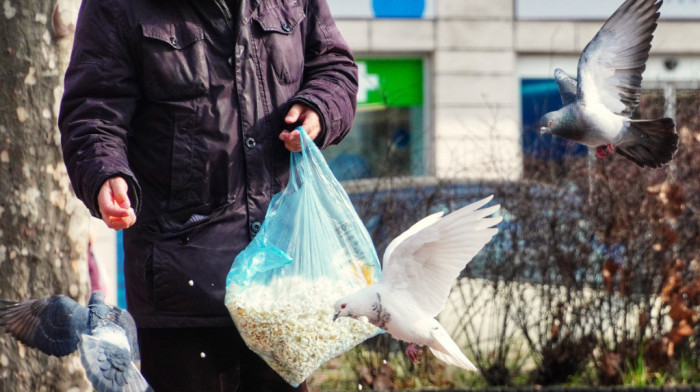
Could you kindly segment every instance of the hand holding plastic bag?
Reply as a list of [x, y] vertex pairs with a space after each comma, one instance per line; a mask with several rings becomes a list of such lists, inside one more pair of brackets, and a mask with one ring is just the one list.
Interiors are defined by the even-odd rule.
[[348, 318], [333, 322], [333, 306], [336, 299], [379, 280], [380, 267], [374, 247], [366, 230], [343, 189], [334, 177], [319, 150], [302, 129], [302, 152], [291, 154], [289, 183], [285, 189], [273, 197], [260, 230], [249, 246], [237, 256], [227, 277], [225, 301], [238, 330], [249, 348], [258, 354], [291, 385], [298, 385], [325, 362], [343, 353], [380, 331], [372, 325]]

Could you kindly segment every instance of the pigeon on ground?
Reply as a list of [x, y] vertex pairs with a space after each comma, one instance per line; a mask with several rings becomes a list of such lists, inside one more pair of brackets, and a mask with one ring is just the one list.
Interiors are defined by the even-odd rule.
[[466, 265], [498, 231], [494, 226], [501, 221], [501, 217], [487, 217], [498, 211], [498, 205], [480, 209], [491, 200], [492, 196], [473, 203], [445, 216], [440, 211], [421, 220], [391, 242], [384, 253], [382, 275], [379, 283], [371, 285], [338, 300], [335, 304], [334, 320], [340, 317], [349, 317], [369, 322], [389, 333], [395, 338], [411, 343], [406, 352], [411, 361], [416, 362], [420, 353], [418, 346], [428, 346], [437, 358], [449, 364], [476, 371], [476, 367], [469, 361], [445, 329], [435, 318], [444, 308], [454, 281]]
[[61, 357], [72, 353], [79, 349], [81, 360], [89, 380], [98, 392], [143, 392], [151, 389], [132, 360], [138, 359], [138, 351], [135, 322], [127, 311], [104, 303], [104, 294], [100, 291], [94, 291], [91, 296], [87, 307], [81, 305], [69, 297], [60, 295], [16, 302], [0, 300], [0, 326], [4, 327], [9, 334], [28, 346], [38, 349], [47, 354]]
[[663, 0], [626, 0], [606, 22], [585, 48], [579, 59], [577, 79], [557, 68], [554, 73], [564, 107], [559, 110], [545, 114], [540, 121], [540, 134], [551, 134], [595, 148], [597, 157], [605, 158], [608, 153], [616, 152], [642, 167], [658, 168], [670, 161], [678, 147], [678, 138], [672, 118], [662, 118], [654, 120], [634, 120], [630, 118], [640, 102], [642, 75], [645, 69], [653, 36]]

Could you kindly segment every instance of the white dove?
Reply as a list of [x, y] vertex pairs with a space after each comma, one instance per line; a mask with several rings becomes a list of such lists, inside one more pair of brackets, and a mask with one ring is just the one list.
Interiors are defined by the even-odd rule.
[[431, 215], [419, 221], [391, 242], [384, 253], [382, 275], [379, 283], [371, 285], [338, 300], [335, 304], [334, 320], [340, 317], [349, 317], [369, 322], [389, 333], [395, 338], [411, 343], [405, 352], [412, 361], [417, 361], [420, 350], [417, 346], [428, 346], [437, 358], [449, 364], [476, 371], [476, 367], [469, 361], [441, 324], [434, 318], [444, 309], [453, 283], [465, 266], [498, 231], [494, 226], [501, 221], [501, 217], [487, 217], [498, 211], [499, 205], [479, 209], [491, 200], [492, 196], [459, 209], [443, 217], [442, 212]]

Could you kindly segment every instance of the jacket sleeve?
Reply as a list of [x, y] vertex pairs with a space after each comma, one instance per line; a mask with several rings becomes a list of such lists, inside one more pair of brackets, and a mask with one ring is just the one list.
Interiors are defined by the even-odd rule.
[[124, 13], [117, 8], [112, 0], [83, 0], [79, 14], [71, 59], [65, 75], [64, 92], [60, 107], [59, 124], [63, 156], [72, 185], [77, 197], [82, 200], [94, 217], [100, 218], [97, 196], [102, 184], [111, 177], [122, 176], [128, 183], [130, 200], [133, 208], [138, 213], [140, 201], [140, 188], [128, 164], [126, 142], [128, 127], [140, 95], [126, 39], [119, 26], [126, 26]]
[[352, 53], [337, 27], [332, 17], [326, 0], [308, 0], [306, 7], [307, 19], [304, 23], [306, 44], [305, 53], [304, 79], [300, 91], [292, 98], [291, 102], [301, 102], [313, 108], [321, 117], [322, 131], [315, 143], [323, 149], [329, 145], [339, 143], [349, 131], [352, 125], [356, 109], [356, 96], [358, 88], [357, 67]]

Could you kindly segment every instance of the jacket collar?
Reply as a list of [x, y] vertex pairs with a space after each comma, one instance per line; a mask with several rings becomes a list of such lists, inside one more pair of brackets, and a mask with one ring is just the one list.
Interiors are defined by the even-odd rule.
[[248, 23], [260, 4], [260, 0], [239, 0], [239, 10], [240, 20], [241, 24], [244, 25]]

